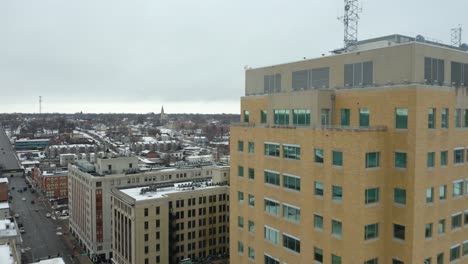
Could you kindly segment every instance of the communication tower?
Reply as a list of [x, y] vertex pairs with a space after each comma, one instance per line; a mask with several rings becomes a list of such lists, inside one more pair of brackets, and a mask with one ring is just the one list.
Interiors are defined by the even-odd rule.
[[350, 50], [356, 45], [358, 37], [358, 26], [359, 14], [362, 10], [358, 5], [358, 0], [344, 0], [344, 16], [337, 18], [342, 21], [344, 25], [344, 46], [345, 50]]
[[451, 29], [451, 45], [453, 46], [460, 47], [462, 44], [462, 29], [461, 25], [458, 25], [458, 27], [454, 28]]

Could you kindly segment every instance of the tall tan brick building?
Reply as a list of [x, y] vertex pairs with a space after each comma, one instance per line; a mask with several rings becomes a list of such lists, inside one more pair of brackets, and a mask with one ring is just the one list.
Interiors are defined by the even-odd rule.
[[230, 245], [231, 263], [361, 263], [365, 264], [388, 263], [396, 264], [468, 262], [468, 165], [467, 161], [468, 129], [468, 53], [459, 48], [398, 35], [393, 35], [360, 42], [352, 51], [338, 51], [334, 55], [308, 60], [247, 70], [245, 96], [241, 98], [241, 122], [231, 127], [231, 200]]

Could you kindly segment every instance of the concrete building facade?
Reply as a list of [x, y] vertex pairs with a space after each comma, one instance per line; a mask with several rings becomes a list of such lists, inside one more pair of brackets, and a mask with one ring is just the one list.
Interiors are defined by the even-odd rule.
[[[421, 42], [409, 37], [396, 35], [360, 42], [355, 51], [303, 61], [246, 70], [246, 96], [241, 98], [241, 123], [231, 126], [231, 199], [230, 250], [232, 263], [374, 263], [447, 263], [468, 261], [468, 163], [468, 54], [460, 49], [435, 43]], [[254, 227], [252, 231], [243, 225], [247, 222]]]
[[83, 161], [69, 165], [69, 195], [70, 231], [78, 240], [92, 258], [110, 259], [112, 255], [111, 208], [110, 192], [112, 188], [135, 187], [160, 182], [171, 182], [184, 181], [218, 176], [228, 181], [229, 175], [229, 167], [216, 166], [212, 164], [195, 164], [157, 170], [143, 172], [138, 170], [138, 157], [119, 157], [117, 158], [99, 158], [95, 165]]
[[148, 187], [142, 187], [123, 189], [112, 189], [112, 193], [113, 255], [114, 263], [124, 264], [139, 263], [179, 263], [183, 260], [195, 261], [199, 260], [203, 263], [213, 263], [208, 260], [217, 260], [217, 263], [228, 263], [229, 237], [229, 189], [227, 182], [217, 183], [211, 179], [207, 180], [191, 181], [176, 184], [170, 183], [152, 185]]

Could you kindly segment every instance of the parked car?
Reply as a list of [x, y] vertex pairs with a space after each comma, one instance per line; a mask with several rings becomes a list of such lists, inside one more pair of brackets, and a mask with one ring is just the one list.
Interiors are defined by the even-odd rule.
[[46, 213], [46, 217], [48, 218], [52, 216], [51, 215], [50, 213]]
[[26, 198], [24, 197], [21, 198], [23, 199], [21, 200], [26, 201]]
[[27, 191], [28, 187], [26, 185], [23, 189], [23, 191]]
[[31, 204], [35, 204], [35, 201], [33, 200], [31, 200]]
[[17, 212], [14, 216], [15, 218], [19, 218], [20, 216]]
[[20, 230], [20, 233], [25, 233], [25, 229], [26, 228], [22, 227], [18, 230]]

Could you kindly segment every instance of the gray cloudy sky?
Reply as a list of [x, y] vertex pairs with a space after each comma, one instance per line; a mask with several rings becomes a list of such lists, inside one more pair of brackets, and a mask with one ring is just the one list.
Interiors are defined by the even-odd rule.
[[[315, 57], [342, 46], [343, 26], [336, 18], [342, 14], [344, 0], [174, 0], [170, 1], [148, 0], [144, 1], [96, 0], [65, 1], [61, 0], [0, 0], [0, 112], [38, 112], [38, 96], [43, 95], [43, 112], [159, 112], [162, 104], [168, 113], [192, 112], [197, 113], [238, 113], [240, 97], [244, 90], [244, 65], [256, 67]], [[468, 32], [468, 0], [362, 0], [363, 11], [360, 22], [359, 40], [396, 33], [412, 36], [419, 34], [450, 44], [450, 29], [462, 23]], [[464, 40], [468, 43], [468, 35], [464, 33]]]

